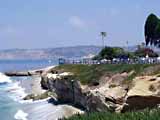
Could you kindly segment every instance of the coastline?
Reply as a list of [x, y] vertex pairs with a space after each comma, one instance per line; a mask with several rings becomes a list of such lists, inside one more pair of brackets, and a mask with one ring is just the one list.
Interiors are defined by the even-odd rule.
[[40, 76], [32, 76], [31, 79], [27, 80], [21, 80], [20, 85], [23, 89], [24, 88], [26, 93], [28, 94], [32, 94], [39, 95], [45, 92], [47, 90], [42, 89], [40, 83], [41, 79]]
[[[36, 120], [34, 119], [39, 118], [39, 120], [56, 120], [60, 118], [67, 117], [69, 117], [73, 115], [74, 114], [81, 114], [85, 112], [81, 110], [70, 105], [66, 104], [55, 105], [54, 103], [47, 101], [50, 99], [48, 98], [46, 99], [38, 100], [32, 101], [34, 100], [23, 100], [22, 103], [23, 104], [30, 106], [31, 107], [28, 107], [24, 108], [24, 110], [28, 115], [27, 120]], [[41, 88], [40, 80], [41, 82], [41, 77], [37, 75], [33, 76], [31, 76], [31, 79], [21, 80], [20, 82], [20, 86], [24, 89], [27, 94], [27, 95], [31, 94], [40, 95], [47, 91]], [[44, 69], [47, 70], [52, 67], [48, 67]]]

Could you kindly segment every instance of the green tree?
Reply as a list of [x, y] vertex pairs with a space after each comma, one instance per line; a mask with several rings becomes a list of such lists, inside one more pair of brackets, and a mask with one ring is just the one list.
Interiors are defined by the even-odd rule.
[[150, 14], [147, 19], [145, 25], [145, 37], [146, 45], [150, 45], [148, 44], [160, 47], [160, 21], [156, 15], [152, 14]]
[[160, 47], [160, 22], [159, 20], [158, 24], [155, 29], [155, 37], [154, 35], [155, 39], [154, 45]]
[[99, 54], [97, 56], [96, 55], [94, 59], [98, 60], [107, 59], [112, 60], [114, 58], [126, 58], [134, 56], [130, 53], [123, 50], [123, 48], [117, 47], [105, 47], [105, 48], [101, 50]]

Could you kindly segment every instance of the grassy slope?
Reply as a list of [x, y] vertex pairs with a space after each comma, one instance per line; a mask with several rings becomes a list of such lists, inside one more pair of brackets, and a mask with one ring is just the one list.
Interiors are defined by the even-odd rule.
[[145, 68], [152, 66], [154, 66], [155, 65], [139, 64], [128, 65], [126, 64], [117, 64], [119, 65], [113, 64], [104, 64], [100, 65], [61, 65], [55, 68], [57, 70], [71, 72], [75, 74], [75, 79], [81, 81], [82, 84], [91, 84], [91, 85], [98, 81], [103, 75], [107, 73], [110, 74], [126, 72], [135, 71], [135, 73], [128, 77], [128, 80], [130, 80], [132, 79], [139, 74], [142, 73]]
[[78, 115], [72, 116], [72, 117], [68, 119], [63, 119], [66, 120], [159, 120], [160, 118], [160, 110], [155, 110], [155, 109], [153, 110], [145, 110], [142, 112], [130, 112], [119, 114], [106, 112], [96, 113], [91, 113], [82, 115]]

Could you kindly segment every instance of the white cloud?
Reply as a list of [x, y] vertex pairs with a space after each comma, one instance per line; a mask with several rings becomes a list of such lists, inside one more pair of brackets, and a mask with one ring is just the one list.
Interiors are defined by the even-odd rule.
[[87, 26], [84, 20], [83, 20], [78, 16], [71, 16], [69, 19], [69, 23], [74, 27], [80, 29], [85, 29]]

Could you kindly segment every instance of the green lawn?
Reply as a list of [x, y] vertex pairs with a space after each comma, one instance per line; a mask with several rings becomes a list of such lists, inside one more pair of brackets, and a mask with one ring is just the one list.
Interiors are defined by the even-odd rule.
[[91, 85], [99, 81], [100, 78], [105, 74], [112, 74], [110, 75], [117, 73], [128, 72], [132, 71], [136, 72], [127, 78], [128, 80], [132, 80], [134, 77], [143, 72], [145, 68], [152, 66], [154, 66], [155, 65], [143, 64], [109, 64], [93, 65], [79, 65], [75, 64], [77, 65], [61, 65], [56, 67], [55, 69], [61, 71], [65, 71], [74, 73], [75, 80], [79, 80], [82, 84], [87, 84]]

